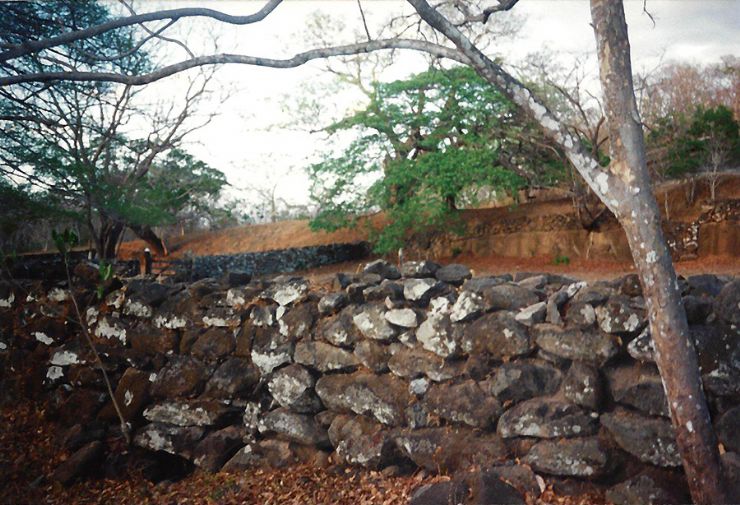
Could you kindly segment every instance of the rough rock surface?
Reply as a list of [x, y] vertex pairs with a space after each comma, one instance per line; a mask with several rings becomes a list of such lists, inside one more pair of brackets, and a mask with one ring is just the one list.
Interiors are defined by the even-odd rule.
[[447, 385], [435, 384], [431, 386], [425, 396], [424, 400], [429, 410], [442, 418], [454, 423], [461, 423], [472, 427], [484, 429], [491, 427], [496, 421], [501, 412], [501, 405], [496, 399], [490, 396], [474, 381], [467, 381], [451, 386]]
[[539, 396], [554, 394], [560, 385], [561, 373], [558, 369], [545, 362], [537, 360], [506, 363], [497, 368], [494, 375], [487, 382], [488, 391], [502, 402], [507, 401], [517, 402]]
[[538, 442], [531, 448], [524, 461], [537, 471], [558, 476], [591, 477], [602, 475], [608, 469], [609, 457], [608, 452], [601, 447], [597, 437], [574, 438], [557, 440], [545, 440]]
[[529, 354], [534, 348], [526, 327], [515, 320], [513, 313], [507, 312], [497, 312], [484, 315], [469, 325], [464, 334], [462, 344], [463, 350], [470, 354], [486, 354], [496, 358], [511, 358]]
[[538, 346], [545, 351], [564, 358], [582, 361], [597, 364], [601, 364], [618, 353], [618, 345], [612, 336], [597, 331], [563, 328], [550, 324], [540, 324], [533, 327], [533, 335]]
[[659, 466], [679, 466], [681, 462], [676, 443], [674, 431], [668, 419], [648, 417], [619, 408], [613, 412], [601, 415], [601, 424], [607, 428], [621, 448], [643, 461]]
[[550, 399], [535, 398], [518, 404], [508, 410], [500, 417], [497, 430], [500, 435], [506, 438], [517, 436], [525, 436], [541, 438], [570, 437], [591, 435], [596, 432], [598, 416], [589, 414], [579, 407], [566, 402]]

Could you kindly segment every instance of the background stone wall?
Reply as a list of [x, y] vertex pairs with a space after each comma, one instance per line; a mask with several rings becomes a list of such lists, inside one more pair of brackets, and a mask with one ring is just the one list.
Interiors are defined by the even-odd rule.
[[[129, 279], [98, 303], [82, 277], [76, 291], [79, 300], [93, 300], [83, 315], [114, 382], [115, 395], [133, 432], [136, 457], [149, 462], [149, 473], [166, 475], [166, 467], [194, 465], [209, 472], [305, 462], [318, 465], [338, 463], [392, 471], [424, 470], [463, 476], [442, 487], [421, 490], [416, 503], [428, 503], [432, 493], [494, 492], [517, 504], [525, 491], [538, 493], [545, 481], [604, 486], [615, 503], [646, 503], [643, 496], [656, 495], [661, 503], [688, 501], [662, 384], [654, 364], [641, 289], [634, 274], [615, 281], [587, 283], [549, 273], [475, 278], [465, 266], [410, 261], [399, 268], [379, 260], [368, 265], [362, 274], [336, 276], [332, 289], [316, 290], [301, 278], [283, 276], [240, 284], [238, 275], [187, 284], [160, 284], [144, 278]], [[115, 414], [91, 355], [72, 323], [69, 291], [64, 285], [50, 289], [30, 281], [18, 285], [0, 284], [0, 358], [5, 370], [37, 366], [27, 387], [46, 398], [48, 414], [70, 429], [59, 437], [73, 456], [57, 470], [64, 483], [78, 476], [86, 463], [114, 458], [105, 445], [117, 431]], [[740, 280], [703, 275], [680, 280], [683, 298], [698, 351], [705, 388], [726, 460], [738, 466], [740, 411]]]

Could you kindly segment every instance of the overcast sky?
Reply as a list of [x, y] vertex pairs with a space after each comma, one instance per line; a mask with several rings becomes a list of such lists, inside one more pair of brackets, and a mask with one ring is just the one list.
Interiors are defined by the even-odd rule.
[[[217, 107], [221, 113], [211, 124], [191, 136], [187, 147], [192, 153], [225, 172], [235, 191], [248, 186], [267, 188], [278, 185], [277, 193], [295, 204], [307, 201], [308, 180], [302, 170], [321, 144], [322, 136], [278, 126], [291, 122], [290, 95], [301, 95], [311, 84], [320, 86], [328, 80], [320, 62], [294, 69], [285, 70], [229, 65], [218, 70], [216, 87], [219, 92], [228, 90], [232, 96], [223, 104], [214, 100], [208, 107]], [[627, 0], [625, 4], [631, 45], [634, 70], [653, 67], [660, 61], [716, 62], [724, 55], [740, 56], [740, 9], [736, 0], [647, 0], [647, 8], [655, 20], [655, 24], [642, 12], [643, 0]], [[213, 22], [200, 22], [187, 38], [190, 45], [207, 47], [216, 33], [220, 51], [263, 56], [288, 56], [308, 47], [302, 34], [315, 12], [321, 12], [347, 25], [347, 29], [338, 36], [345, 42], [362, 27], [356, 0], [309, 1], [287, 1], [263, 22], [243, 27], [235, 27]], [[529, 53], [547, 49], [563, 56], [596, 52], [590, 21], [589, 2], [585, 0], [521, 0], [512, 12], [525, 22], [516, 39], [496, 46], [496, 52], [505, 55], [507, 61], [516, 62]], [[389, 14], [410, 11], [405, 2], [365, 0], [364, 5], [372, 33], [378, 33]], [[248, 14], [258, 9], [262, 2], [210, 0], [208, 7], [235, 14]], [[389, 75], [395, 78], [425, 69], [424, 58], [407, 54]], [[182, 79], [175, 77], [153, 85], [148, 93], [162, 98], [181, 90]], [[169, 1], [165, 2], [140, 1], [137, 6], [140, 12], [166, 7], [200, 5], [204, 2]], [[325, 106], [346, 109], [359, 106], [356, 95], [339, 95]]]

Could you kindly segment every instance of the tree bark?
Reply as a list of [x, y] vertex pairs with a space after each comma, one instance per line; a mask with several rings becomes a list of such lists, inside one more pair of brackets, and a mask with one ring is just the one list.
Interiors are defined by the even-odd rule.
[[687, 320], [670, 254], [662, 231], [658, 204], [652, 192], [647, 167], [643, 133], [634, 95], [628, 36], [622, 0], [591, 0], [591, 13], [598, 49], [600, 71], [610, 135], [612, 160], [609, 170], [626, 188], [618, 206], [620, 222], [625, 230], [640, 278], [649, 315], [651, 333], [655, 346], [655, 356], [670, 407], [671, 417], [693, 500], [698, 504], [726, 503], [727, 497], [723, 484], [718, 448], [701, 382], [696, 352], [690, 338]]

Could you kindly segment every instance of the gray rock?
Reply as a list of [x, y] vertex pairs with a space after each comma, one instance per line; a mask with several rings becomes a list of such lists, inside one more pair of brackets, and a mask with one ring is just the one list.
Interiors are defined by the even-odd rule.
[[562, 385], [563, 396], [571, 402], [591, 410], [597, 410], [601, 403], [603, 390], [601, 380], [598, 369], [591, 365], [577, 361], [573, 361], [565, 376]]
[[197, 443], [202, 437], [204, 433], [204, 429], [196, 426], [186, 427], [175, 426], [159, 423], [151, 423], [138, 430], [133, 441], [134, 445], [153, 451], [162, 451], [182, 457], [189, 460]]
[[195, 400], [185, 401], [181, 400], [160, 402], [145, 409], [142, 415], [149, 421], [155, 423], [164, 423], [177, 426], [211, 426], [221, 424], [230, 417], [234, 417], [235, 410], [220, 402], [212, 400]]
[[435, 428], [406, 429], [395, 435], [395, 442], [400, 452], [420, 467], [436, 472], [440, 471], [450, 473], [468, 468], [472, 466], [489, 467], [498, 462], [508, 455], [506, 446], [501, 438], [495, 434], [463, 427], [441, 427]]
[[486, 354], [499, 359], [506, 357], [516, 357], [528, 354], [534, 349], [526, 327], [515, 320], [513, 313], [507, 312], [498, 312], [485, 315], [476, 320], [465, 329], [462, 341], [462, 349], [469, 354]]
[[287, 306], [297, 301], [304, 299], [308, 292], [308, 283], [305, 279], [295, 278], [283, 283], [278, 283], [274, 284], [265, 290], [260, 297], [264, 299], [272, 300], [282, 306]]
[[503, 275], [471, 278], [466, 281], [461, 288], [462, 291], [471, 291], [481, 295], [485, 289], [495, 286], [511, 282], [512, 280], [512, 276], [508, 274]]
[[689, 294], [696, 296], [714, 298], [718, 296], [725, 284], [725, 283], [715, 275], [711, 274], [701, 274], [697, 275], [689, 276], [687, 280], [689, 287]]
[[464, 503], [468, 495], [468, 487], [458, 479], [427, 484], [417, 487], [412, 493], [409, 499], [409, 505], [439, 505], [460, 504]]
[[143, 409], [149, 400], [149, 391], [151, 382], [148, 373], [132, 368], [127, 368], [118, 383], [114, 394], [116, 401], [120, 408], [125, 421], [130, 422], [136, 419]]
[[634, 413], [622, 408], [617, 408], [614, 412], [601, 415], [600, 421], [612, 435], [619, 446], [642, 461], [659, 466], [681, 466], [681, 460], [675, 440], [675, 435], [669, 420], [661, 418], [653, 418]]
[[275, 322], [275, 311], [276, 307], [272, 304], [267, 306], [257, 306], [253, 307], [249, 317], [254, 326], [263, 327], [267, 327], [272, 326]]
[[501, 284], [489, 288], [483, 289], [481, 293], [487, 310], [492, 311], [503, 310], [516, 311], [539, 302], [539, 298], [533, 291], [514, 284]]
[[672, 503], [688, 503], [685, 497], [681, 497], [673, 490], [660, 485], [649, 475], [643, 473], [628, 480], [614, 486], [607, 490], [605, 496], [607, 500], [615, 505], [660, 505]]
[[335, 317], [321, 320], [318, 326], [318, 334], [325, 340], [333, 345], [350, 347], [362, 339], [360, 332], [354, 324], [353, 320], [354, 314], [354, 307], [348, 307], [343, 310]]
[[466, 474], [465, 479], [469, 486], [472, 499], [471, 503], [482, 505], [526, 505], [526, 502], [524, 493], [505, 481], [492, 471], [479, 471]]
[[425, 377], [413, 379], [409, 383], [409, 392], [417, 396], [422, 396], [428, 391], [430, 384], [429, 380]]
[[736, 452], [740, 452], [740, 424], [740, 406], [735, 406], [723, 414], [719, 418], [716, 425], [717, 435], [720, 441], [728, 451]]
[[537, 345], [545, 351], [564, 358], [583, 361], [600, 365], [618, 353], [618, 346], [613, 336], [596, 331], [567, 328], [561, 328], [557, 326], [548, 324], [541, 324], [533, 327], [532, 332]]
[[530, 450], [523, 462], [532, 466], [533, 470], [553, 475], [580, 477], [595, 477], [604, 474], [608, 468], [609, 456], [606, 450], [601, 447], [597, 437], [587, 437], [583, 438], [576, 438], [556, 440], [546, 440], [537, 442]]
[[278, 324], [279, 332], [284, 336], [293, 340], [297, 340], [311, 336], [313, 333], [313, 329], [317, 316], [317, 307], [312, 303], [304, 303], [293, 306], [287, 310], [282, 307], [278, 309], [278, 313], [285, 311], [278, 319]]
[[544, 322], [547, 311], [547, 302], [539, 302], [523, 308], [514, 316], [516, 321], [529, 327]]
[[216, 370], [207, 383], [205, 388], [204, 397], [209, 398], [231, 399], [238, 397], [249, 395], [258, 383], [260, 377], [259, 370], [249, 361], [245, 359], [236, 357], [232, 357], [226, 359]]
[[294, 340], [273, 329], [257, 328], [255, 332], [252, 344], [251, 354], [252, 362], [260, 371], [261, 375], [266, 375], [282, 365], [292, 362], [292, 358], [294, 349]]
[[461, 365], [446, 362], [443, 358], [434, 353], [420, 349], [402, 349], [395, 353], [388, 361], [388, 366], [393, 374], [405, 379], [413, 379], [426, 376], [433, 381], [438, 382], [444, 381], [459, 376], [463, 373]]
[[597, 417], [593, 416], [574, 404], [552, 399], [535, 398], [518, 404], [508, 410], [500, 417], [497, 430], [502, 437], [507, 438], [518, 436], [525, 436], [541, 438], [571, 437], [593, 435], [597, 429]]
[[401, 273], [403, 277], [410, 278], [418, 278], [433, 277], [435, 273], [441, 266], [437, 264], [429, 261], [409, 261], [403, 263], [401, 266]]
[[386, 320], [392, 324], [404, 328], [414, 328], [418, 326], [418, 315], [413, 309], [407, 308], [391, 309], [385, 313]]
[[634, 408], [649, 415], [657, 415], [669, 417], [668, 403], [664, 391], [662, 382], [657, 368], [651, 365], [624, 365], [608, 370], [606, 375], [612, 395], [615, 401]]
[[740, 325], [740, 279], [735, 279], [725, 285], [717, 296], [714, 303], [714, 311], [720, 319], [735, 325]]
[[471, 278], [472, 274], [469, 268], [464, 265], [458, 264], [451, 264], [438, 268], [435, 273], [435, 277], [440, 281], [455, 285], [462, 285], [464, 281]]
[[465, 424], [475, 428], [485, 429], [491, 427], [496, 421], [502, 410], [501, 405], [496, 399], [488, 395], [475, 381], [470, 380], [456, 385], [442, 384], [433, 384], [425, 396], [424, 402], [430, 411], [449, 422]]
[[599, 282], [583, 288], [573, 297], [573, 303], [588, 303], [595, 307], [600, 305], [607, 301], [612, 296], [615, 294], [615, 290], [608, 284], [603, 282]]
[[596, 321], [596, 312], [593, 306], [589, 303], [577, 302], [579, 303], [571, 303], [568, 307], [566, 317], [567, 325], [571, 327], [586, 328], [591, 327]]
[[632, 333], [637, 332], [646, 325], [646, 315], [644, 310], [635, 308], [629, 305], [629, 300], [621, 297], [613, 297], [604, 304], [599, 306], [595, 310], [597, 319], [599, 326], [604, 332], [613, 334]]
[[649, 326], [646, 326], [641, 333], [628, 344], [627, 349], [628, 353], [633, 359], [644, 362], [654, 362], [654, 344], [650, 333]]
[[379, 342], [368, 340], [364, 340], [355, 345], [354, 353], [360, 363], [375, 373], [382, 373], [388, 371], [388, 362], [391, 355], [389, 347]]
[[327, 444], [329, 440], [327, 432], [311, 416], [295, 413], [282, 407], [269, 412], [260, 418], [258, 428], [260, 433], [275, 433], [280, 437], [300, 444], [307, 445], [323, 446]]
[[292, 410], [299, 413], [314, 413], [319, 412], [322, 408], [321, 402], [314, 390], [315, 380], [309, 371], [301, 365], [293, 364], [280, 369], [273, 374], [268, 383], [268, 389], [273, 397], [281, 406]]
[[192, 346], [190, 351], [193, 356], [204, 361], [215, 361], [223, 358], [230, 354], [232, 354], [236, 346], [236, 340], [232, 331], [224, 328], [214, 327], [207, 330], [199, 336]]
[[561, 374], [558, 369], [542, 361], [514, 361], [516, 362], [505, 363], [496, 369], [491, 378], [485, 383], [489, 392], [502, 402], [510, 401], [517, 402], [538, 396], [549, 395], [556, 392], [561, 382]]
[[353, 322], [357, 328], [364, 337], [376, 340], [387, 341], [392, 339], [397, 334], [397, 330], [385, 319], [385, 308], [381, 305], [365, 305], [353, 318]]
[[357, 414], [372, 416], [381, 423], [396, 426], [403, 425], [405, 417], [405, 408], [410, 402], [412, 397], [409, 393], [407, 383], [391, 375], [376, 375], [361, 371], [353, 374], [343, 374], [327, 375], [317, 380], [316, 391], [326, 407], [330, 409], [353, 412]]
[[152, 396], [160, 398], [171, 398], [195, 396], [201, 392], [206, 381], [210, 375], [204, 364], [198, 360], [188, 357], [173, 357], [164, 368], [159, 371], [150, 389]]
[[387, 299], [394, 301], [403, 301], [403, 287], [400, 283], [391, 281], [384, 279], [379, 285], [368, 287], [363, 290], [363, 298], [367, 301], [384, 301]]
[[401, 274], [396, 266], [393, 265], [382, 259], [378, 259], [366, 265], [363, 270], [364, 273], [378, 274], [385, 279], [397, 279], [401, 277]]
[[319, 313], [322, 315], [330, 315], [337, 312], [346, 306], [350, 302], [346, 294], [342, 292], [338, 292], [336, 293], [331, 293], [324, 296], [319, 300], [318, 307]]
[[204, 471], [212, 473], [217, 472], [244, 444], [242, 440], [243, 436], [242, 429], [237, 426], [230, 426], [211, 433], [198, 443], [193, 452], [193, 463]]
[[297, 343], [295, 349], [294, 358], [295, 362], [304, 365], [311, 367], [321, 372], [325, 372], [350, 369], [360, 364], [358, 358], [350, 351], [329, 344], [321, 341], [312, 341], [304, 340]]
[[368, 468], [379, 468], [391, 462], [394, 458], [395, 449], [390, 432], [381, 425], [364, 416], [351, 416], [341, 415], [334, 418], [328, 431], [330, 441], [340, 459], [346, 463], [358, 465]]

